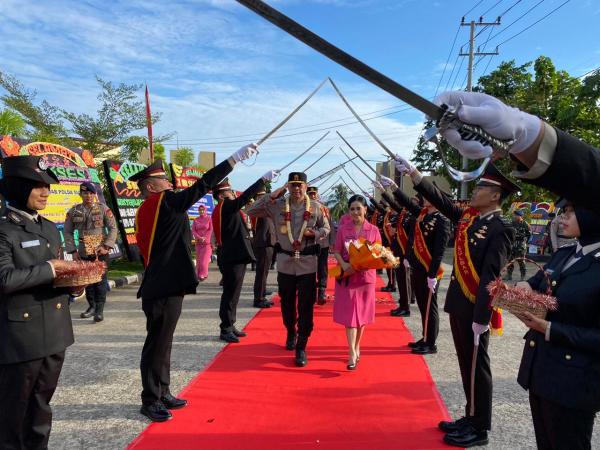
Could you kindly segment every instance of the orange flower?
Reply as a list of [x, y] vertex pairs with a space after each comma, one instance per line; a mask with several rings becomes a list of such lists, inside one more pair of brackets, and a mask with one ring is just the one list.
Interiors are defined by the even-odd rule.
[[93, 167], [95, 166], [95, 162], [93, 156], [90, 151], [84, 149], [81, 155], [81, 156], [83, 160], [88, 167]]
[[5, 135], [0, 142], [0, 146], [4, 151], [7, 157], [18, 156], [19, 154], [20, 145], [9, 136]]

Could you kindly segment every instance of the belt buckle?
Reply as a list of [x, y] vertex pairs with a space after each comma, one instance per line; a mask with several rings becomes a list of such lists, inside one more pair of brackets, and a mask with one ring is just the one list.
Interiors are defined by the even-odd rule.
[[293, 256], [294, 260], [299, 260], [300, 258], [300, 251], [296, 250], [295, 252], [294, 250], [294, 254]]

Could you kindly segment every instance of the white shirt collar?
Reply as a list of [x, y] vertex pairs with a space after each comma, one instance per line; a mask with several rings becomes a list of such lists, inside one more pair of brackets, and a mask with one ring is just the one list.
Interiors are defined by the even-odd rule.
[[596, 242], [596, 243], [589, 244], [585, 246], [581, 246], [581, 244], [577, 242], [577, 247], [576, 252], [582, 251], [583, 255], [586, 255], [598, 249], [600, 249], [600, 242]]
[[491, 211], [488, 212], [482, 215], [481, 213], [479, 216], [479, 218], [482, 219], [488, 218], [492, 216], [494, 214], [498, 212], [501, 212], [502, 210], [503, 209], [499, 208], [498, 209]]
[[38, 213], [33, 214], [33, 215], [19, 209], [13, 207], [7, 204], [7, 208], [34, 222], [37, 222], [39, 215]]

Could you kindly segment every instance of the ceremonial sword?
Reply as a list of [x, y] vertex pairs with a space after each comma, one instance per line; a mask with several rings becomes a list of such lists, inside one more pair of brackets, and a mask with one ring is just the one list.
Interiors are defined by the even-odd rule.
[[315, 182], [320, 180], [326, 177], [330, 174], [334, 173], [341, 169], [344, 165], [348, 163], [348, 161], [345, 162], [335, 167], [311, 180], [309, 180], [308, 184], [314, 184]]
[[315, 161], [311, 164], [305, 169], [302, 171], [305, 173], [311, 168], [319, 161], [329, 153], [334, 147], [333, 145], [330, 149], [329, 149]]
[[[235, 0], [238, 2], [302, 42], [361, 77], [406, 103], [424, 113], [436, 122], [436, 129], [426, 133], [430, 139], [437, 136], [438, 131], [454, 128], [460, 133], [462, 138], [476, 140], [493, 148], [495, 153], [505, 155], [511, 143], [499, 139], [491, 135], [480, 127], [460, 121], [457, 116], [456, 111], [445, 105], [439, 106], [410, 90], [337, 47], [272, 7], [261, 0]], [[449, 166], [443, 158], [451, 176], [459, 181], [470, 181], [481, 174], [491, 159], [487, 157], [478, 169], [471, 172], [461, 172]]]
[[288, 167], [290, 166], [304, 155], [313, 148], [326, 137], [329, 133], [329, 131], [328, 131], [323, 135], [315, 142], [305, 150], [299, 155], [296, 157], [290, 162], [285, 165], [281, 168], [279, 170], [280, 173]]

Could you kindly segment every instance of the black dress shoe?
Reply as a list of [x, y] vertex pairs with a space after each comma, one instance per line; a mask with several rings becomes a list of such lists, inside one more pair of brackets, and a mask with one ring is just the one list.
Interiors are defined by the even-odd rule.
[[238, 337], [232, 332], [231, 331], [229, 332], [221, 332], [219, 337], [220, 339], [229, 343], [239, 343], [240, 341]]
[[440, 421], [438, 424], [438, 428], [442, 431], [446, 433], [452, 433], [456, 432], [460, 430], [469, 424], [469, 417], [463, 417], [455, 421]]
[[262, 309], [271, 307], [271, 305], [269, 302], [262, 300], [258, 300], [260, 301], [254, 301], [253, 306], [256, 308], [260, 308]]
[[270, 306], [268, 307], [274, 306], [274, 301], [266, 299], [263, 299], [264, 302]]
[[154, 422], [163, 422], [168, 420], [172, 418], [172, 414], [168, 410], [161, 402], [156, 402], [149, 405], [141, 405], [140, 413], [144, 415]]
[[390, 315], [393, 315], [394, 312], [399, 311], [400, 311], [401, 308], [399, 307], [395, 308], [390, 310]]
[[410, 311], [408, 310], [402, 310], [399, 308], [395, 310], [393, 310], [390, 314], [391, 316], [398, 317], [409, 317], [410, 315]]
[[160, 398], [164, 406], [168, 409], [179, 409], [185, 407], [187, 404], [187, 400], [174, 397], [173, 395], [169, 393]]
[[488, 445], [488, 435], [486, 430], [479, 431], [470, 424], [468, 424], [461, 430], [454, 433], [449, 433], [444, 436], [444, 442], [449, 445], [458, 447], [467, 448], [475, 446], [484, 445]]
[[413, 348], [415, 348], [423, 345], [424, 341], [425, 340], [421, 339], [415, 342], [410, 342], [408, 343], [408, 347]]
[[248, 334], [242, 331], [241, 331], [234, 327], [232, 330], [232, 333], [237, 337], [246, 337], [247, 335]]
[[307, 365], [307, 358], [306, 351], [303, 349], [296, 349], [295, 362], [296, 366], [301, 367], [303, 367]]
[[96, 305], [92, 304], [85, 310], [87, 311], [82, 312], [80, 315], [81, 318], [89, 318], [95, 315], [95, 306]]
[[289, 351], [290, 351], [294, 350], [296, 346], [296, 342], [297, 336], [296, 334], [288, 334], [285, 345], [285, 349]]
[[267, 296], [273, 294], [273, 291], [269, 290], [266, 290], [265, 292], [265, 296]]
[[391, 287], [387, 286], [380, 288], [381, 293], [382, 292], [389, 292], [391, 291]]
[[419, 346], [412, 348], [411, 352], [414, 354], [424, 355], [427, 354], [436, 354], [437, 352], [437, 346], [435, 345], [430, 345], [424, 344], [426, 345]]

